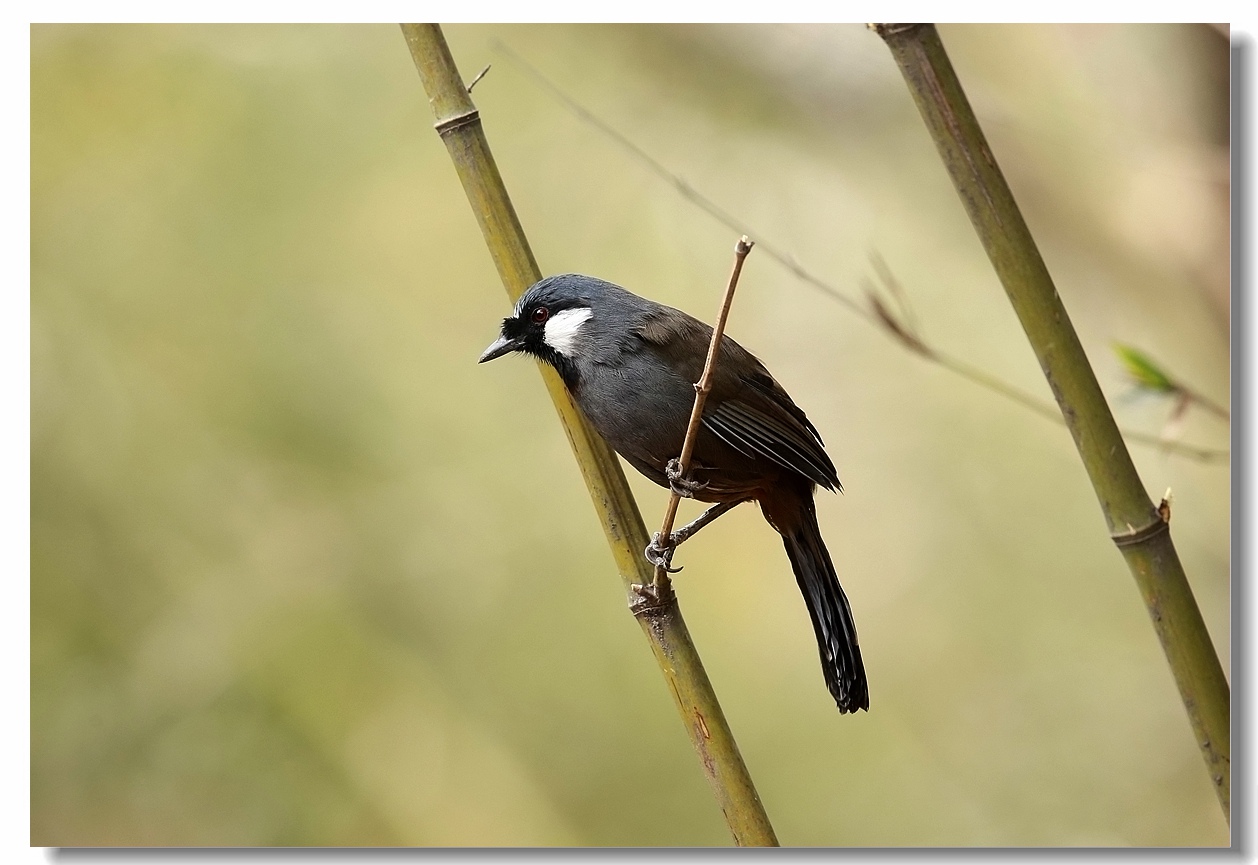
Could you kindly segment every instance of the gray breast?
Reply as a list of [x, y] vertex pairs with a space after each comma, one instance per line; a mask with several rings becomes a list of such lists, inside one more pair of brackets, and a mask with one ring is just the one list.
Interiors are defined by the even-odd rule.
[[693, 385], [663, 365], [648, 352], [622, 354], [616, 364], [594, 363], [583, 365], [576, 401], [598, 432], [620, 453], [630, 459], [655, 464], [662, 455], [675, 456], [680, 452], [694, 397]]

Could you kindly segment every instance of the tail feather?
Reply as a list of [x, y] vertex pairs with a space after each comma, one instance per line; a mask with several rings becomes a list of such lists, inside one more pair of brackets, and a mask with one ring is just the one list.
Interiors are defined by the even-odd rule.
[[808, 497], [800, 517], [790, 529], [782, 532], [784, 545], [811, 618], [818, 643], [822, 668], [827, 687], [834, 698], [841, 713], [868, 710], [869, 700], [867, 682], [850, 605], [840, 585], [828, 551], [821, 536], [812, 499]]

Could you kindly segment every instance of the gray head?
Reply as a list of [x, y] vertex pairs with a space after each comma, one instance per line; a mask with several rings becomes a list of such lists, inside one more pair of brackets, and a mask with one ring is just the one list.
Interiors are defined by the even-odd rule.
[[575, 359], [598, 331], [615, 320], [624, 320], [650, 303], [605, 280], [578, 274], [561, 274], [543, 279], [533, 285], [521, 296], [511, 316], [503, 320], [500, 337], [486, 349], [479, 359], [481, 363], [515, 352], [524, 352], [553, 365], [565, 376], [571, 373]]

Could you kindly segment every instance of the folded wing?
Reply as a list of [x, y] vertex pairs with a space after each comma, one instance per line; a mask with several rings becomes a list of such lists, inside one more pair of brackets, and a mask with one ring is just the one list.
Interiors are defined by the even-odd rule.
[[731, 399], [705, 410], [703, 423], [714, 434], [746, 456], [768, 459], [801, 475], [826, 489], [835, 490], [840, 488], [836, 470], [811, 427], [787, 411], [761, 408], [741, 399]]

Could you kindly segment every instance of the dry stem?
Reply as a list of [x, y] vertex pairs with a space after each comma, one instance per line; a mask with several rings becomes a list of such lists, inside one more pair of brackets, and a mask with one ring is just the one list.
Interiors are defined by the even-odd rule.
[[[876, 308], [868, 309], [859, 301], [803, 266], [782, 246], [770, 243], [765, 232], [752, 231], [744, 220], [724, 210], [683, 178], [658, 161], [625, 135], [575, 100], [533, 66], [500, 41], [492, 46], [517, 65], [580, 120], [594, 127], [654, 174], [668, 183], [678, 194], [732, 230], [756, 236], [761, 252], [788, 270], [794, 277], [817, 290], [863, 321], [878, 327], [917, 356], [1059, 424], [1065, 424], [1055, 404], [1039, 398], [963, 360], [950, 356], [924, 339], [913, 327], [915, 337], [906, 341], [904, 332], [893, 324], [895, 317], [889, 318]], [[1230, 450], [1210, 448], [1166, 439], [1159, 435], [1124, 429], [1123, 436], [1129, 441], [1204, 463], [1221, 464], [1230, 461]], [[874, 264], [881, 277], [883, 269]]]
[[[726, 323], [744, 261], [754, 244], [745, 234], [736, 244], [734, 265], [722, 299], [722, 303], [713, 331], [700, 381], [695, 384], [696, 394], [679, 460], [679, 473], [683, 478], [687, 476], [702, 415], [707, 396], [711, 389], [713, 376]], [[673, 489], [667, 504], [660, 532], [660, 544], [668, 548], [681, 496]], [[655, 566], [653, 585], [658, 592], [668, 581], [665, 560]]]

